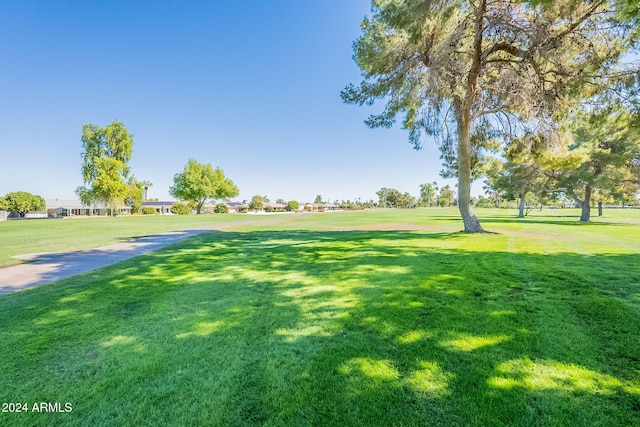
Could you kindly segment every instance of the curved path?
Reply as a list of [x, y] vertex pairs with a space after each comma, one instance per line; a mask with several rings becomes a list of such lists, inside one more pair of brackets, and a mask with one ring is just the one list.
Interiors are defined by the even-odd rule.
[[75, 275], [84, 273], [113, 264], [154, 251], [181, 240], [207, 231], [258, 222], [263, 223], [285, 219], [281, 217], [250, 221], [216, 224], [209, 227], [168, 232], [144, 237], [87, 250], [68, 252], [19, 255], [15, 257], [29, 262], [0, 269], [0, 295], [15, 291], [61, 280]]

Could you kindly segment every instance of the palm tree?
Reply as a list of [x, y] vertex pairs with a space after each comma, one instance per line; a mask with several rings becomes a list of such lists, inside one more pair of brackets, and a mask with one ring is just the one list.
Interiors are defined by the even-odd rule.
[[148, 189], [152, 187], [153, 185], [153, 183], [147, 180], [142, 180], [141, 183], [144, 190], [144, 200], [147, 201], [148, 197]]

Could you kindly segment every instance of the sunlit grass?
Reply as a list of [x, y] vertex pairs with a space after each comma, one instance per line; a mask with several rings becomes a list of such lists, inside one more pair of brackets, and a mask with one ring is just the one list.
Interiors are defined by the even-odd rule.
[[640, 396], [640, 384], [625, 384], [615, 377], [590, 370], [578, 365], [543, 360], [534, 362], [526, 358], [504, 362], [496, 367], [496, 376], [488, 379], [489, 384], [499, 388], [511, 388], [518, 387], [531, 390], [562, 390], [567, 392], [603, 394], [613, 395], [618, 391], [632, 395]]
[[576, 224], [577, 218], [543, 210], [518, 221], [513, 212], [479, 210], [491, 235], [462, 234], [455, 210], [378, 211], [293, 217], [279, 224], [246, 224], [209, 232], [151, 254], [64, 281], [0, 297], [0, 402], [72, 402], [74, 412], [59, 414], [0, 414], [0, 425], [302, 425], [406, 425], [631, 426], [640, 423], [640, 211], [611, 211], [591, 224]]
[[165, 216], [152, 216], [95, 217], [87, 218], [53, 219], [38, 219], [14, 221], [0, 221], [0, 266], [20, 262], [10, 257], [24, 254], [50, 252], [59, 252], [92, 248], [158, 233], [192, 228], [207, 227], [239, 222], [248, 222], [273, 219], [273, 216], [237, 215], [195, 215], [181, 216], [177, 215]]

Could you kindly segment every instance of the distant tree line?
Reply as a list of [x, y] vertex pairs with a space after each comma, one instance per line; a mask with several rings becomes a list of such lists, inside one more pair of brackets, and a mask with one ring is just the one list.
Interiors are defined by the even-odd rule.
[[[578, 110], [564, 119], [565, 130], [572, 143], [568, 145], [558, 144], [553, 152], [548, 151], [549, 135], [533, 133], [513, 138], [505, 145], [501, 156], [484, 157], [478, 169], [478, 176], [484, 175], [484, 189], [488, 197], [470, 198], [470, 204], [481, 207], [512, 207], [516, 200], [519, 216], [523, 217], [535, 206], [541, 207], [549, 204], [574, 205], [582, 209], [581, 221], [589, 221], [591, 207], [596, 204], [600, 216], [604, 205], [611, 204], [626, 205], [639, 203], [640, 181], [640, 114], [629, 110], [623, 103], [614, 100], [588, 110]], [[104, 128], [93, 124], [82, 125], [83, 152], [81, 169], [84, 185], [76, 189], [76, 193], [85, 206], [104, 205], [115, 215], [122, 206], [130, 206], [132, 213], [143, 213], [142, 204], [148, 197], [148, 190], [154, 185], [149, 181], [136, 179], [128, 167], [133, 145], [133, 137], [121, 122], [116, 120]], [[215, 213], [228, 213], [228, 207], [222, 203], [239, 194], [239, 189], [224, 173], [221, 168], [189, 159], [182, 172], [174, 175], [174, 184], [170, 189], [170, 195], [184, 202], [172, 206], [172, 213], [183, 214], [195, 211], [200, 214], [207, 200], [216, 202]], [[377, 191], [378, 201], [334, 201], [333, 207], [346, 210], [381, 208], [446, 207], [457, 206], [456, 192], [448, 185], [440, 187], [436, 182], [420, 184], [418, 198], [393, 188], [384, 187]], [[47, 207], [43, 198], [26, 192], [17, 191], [0, 198], [0, 209], [16, 212], [22, 217], [30, 212], [43, 210]], [[255, 195], [248, 205], [248, 210], [275, 210], [296, 211], [301, 207], [298, 201], [275, 200], [278, 207], [270, 206], [268, 197]], [[317, 194], [314, 204], [324, 204], [322, 196]]]
[[427, 207], [450, 207], [456, 205], [456, 200], [455, 193], [448, 184], [440, 188], [436, 182], [422, 184], [419, 186], [420, 195], [417, 199], [409, 194], [408, 192], [402, 193], [396, 189], [384, 187], [377, 191], [378, 201], [375, 207], [386, 208], [404, 208]]

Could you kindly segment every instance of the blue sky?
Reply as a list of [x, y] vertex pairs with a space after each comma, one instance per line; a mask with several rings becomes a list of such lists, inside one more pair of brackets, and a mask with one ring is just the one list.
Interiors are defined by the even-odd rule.
[[[104, 126], [118, 118], [135, 137], [130, 165], [136, 177], [154, 182], [148, 196], [168, 199], [173, 175], [181, 171], [189, 158], [221, 167], [240, 189], [239, 201], [257, 194], [287, 200], [312, 201], [317, 193], [330, 200], [378, 199], [374, 193], [384, 185], [417, 196], [420, 182], [456, 183], [439, 177], [440, 155], [433, 141], [419, 151], [413, 150], [405, 132], [399, 128], [369, 130], [362, 121], [370, 114], [381, 111], [382, 105], [359, 107], [342, 103], [338, 92], [347, 84], [360, 82], [360, 71], [352, 59], [352, 42], [359, 36], [361, 19], [370, 12], [370, 0], [174, 1], [39, 1], [4, 2], [0, 8], [0, 141], [0, 196], [12, 191], [27, 191], [47, 198], [74, 199], [74, 189], [81, 184], [81, 128], [86, 122]], [[473, 194], [481, 193], [481, 183], [474, 184]]]

